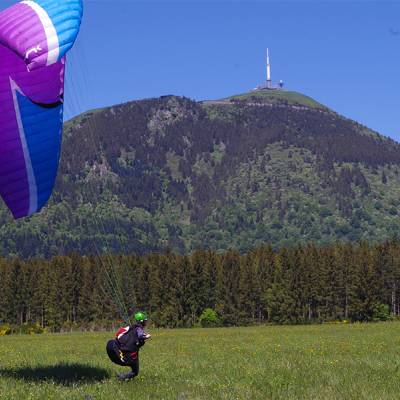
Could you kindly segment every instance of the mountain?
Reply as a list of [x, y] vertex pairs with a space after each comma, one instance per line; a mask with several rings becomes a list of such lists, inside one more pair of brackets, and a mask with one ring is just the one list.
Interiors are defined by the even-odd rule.
[[209, 248], [222, 251], [235, 247], [242, 252], [266, 242], [272, 243], [274, 247], [294, 245], [310, 241], [323, 244], [339, 240], [354, 241], [362, 240], [379, 241], [396, 234], [400, 228], [399, 212], [400, 196], [400, 144], [339, 115], [311, 98], [296, 92], [261, 90], [212, 101], [196, 102], [183, 97], [171, 96], [136, 101], [84, 113], [65, 124], [61, 163], [54, 194], [48, 206], [39, 214], [25, 220], [14, 221], [3, 205], [0, 210], [0, 251], [3, 255], [40, 256], [73, 252], [85, 253], [107, 251], [144, 253], [169, 248], [183, 253], [199, 248]]

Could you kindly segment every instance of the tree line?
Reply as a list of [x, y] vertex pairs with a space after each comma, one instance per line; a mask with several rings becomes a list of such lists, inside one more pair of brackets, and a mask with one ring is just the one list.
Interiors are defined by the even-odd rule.
[[400, 241], [392, 240], [379, 245], [342, 243], [321, 247], [312, 244], [275, 251], [268, 244], [242, 255], [234, 250], [221, 254], [211, 251], [197, 251], [189, 255], [182, 255], [170, 252], [148, 254], [144, 256], [130, 255], [125, 256], [105, 255], [101, 257], [75, 255], [54, 257], [50, 259], [0, 259], [0, 324], [36, 324], [55, 331], [72, 328], [98, 329], [121, 323], [121, 307], [131, 313], [138, 309], [147, 310], [154, 326], [185, 327], [195, 326], [205, 309], [213, 309], [218, 317], [218, 324], [226, 326], [260, 323], [305, 323], [347, 320], [354, 321], [372, 321], [400, 315]]

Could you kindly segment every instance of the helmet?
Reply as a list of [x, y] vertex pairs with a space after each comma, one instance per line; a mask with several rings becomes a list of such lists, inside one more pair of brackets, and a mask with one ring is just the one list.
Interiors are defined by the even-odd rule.
[[136, 322], [142, 322], [147, 321], [147, 314], [144, 312], [140, 311], [136, 313], [135, 312], [134, 318]]

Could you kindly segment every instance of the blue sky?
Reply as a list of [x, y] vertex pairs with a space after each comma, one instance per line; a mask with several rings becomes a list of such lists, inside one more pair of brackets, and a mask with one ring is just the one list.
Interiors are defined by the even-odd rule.
[[[400, 1], [217, 1], [184, 1], [86, 0], [84, 17], [81, 34], [69, 58], [66, 95], [66, 118], [85, 110], [137, 99], [170, 94], [183, 95], [197, 100], [219, 98], [247, 91], [263, 81], [265, 73], [264, 61], [266, 48], [270, 48], [273, 80], [284, 79], [287, 89], [299, 91], [312, 97], [348, 117], [356, 120], [383, 134], [400, 140]], [[13, 2], [2, 0], [5, 5]]]

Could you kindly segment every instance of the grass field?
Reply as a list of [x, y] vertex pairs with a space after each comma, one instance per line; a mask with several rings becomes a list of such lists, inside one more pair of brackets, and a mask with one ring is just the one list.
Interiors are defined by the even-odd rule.
[[271, 326], [244, 328], [173, 330], [152, 330], [153, 338], [141, 351], [141, 375], [132, 382], [119, 383], [115, 378], [117, 372], [124, 369], [110, 363], [103, 349], [110, 334], [98, 333], [0, 337], [0, 399], [79, 399], [83, 400], [108, 399], [285, 399], [400, 399], [400, 322], [376, 324], [297, 326]]
[[246, 93], [236, 95], [228, 97], [226, 100], [234, 99], [239, 100], [245, 100], [249, 98], [258, 98], [272, 104], [278, 104], [284, 101], [288, 103], [287, 104], [309, 106], [307, 107], [325, 109], [327, 108], [312, 98], [297, 92], [282, 90], [260, 90], [258, 91], [253, 91]]

